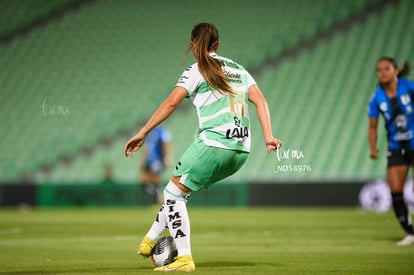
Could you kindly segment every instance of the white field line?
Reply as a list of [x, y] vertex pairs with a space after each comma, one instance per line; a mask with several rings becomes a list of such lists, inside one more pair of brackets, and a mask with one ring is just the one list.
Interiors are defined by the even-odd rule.
[[0, 245], [11, 244], [30, 244], [50, 242], [59, 243], [85, 242], [99, 242], [116, 241], [135, 240], [139, 241], [140, 237], [133, 235], [117, 235], [113, 236], [98, 236], [94, 237], [89, 236], [73, 237], [66, 237], [58, 238], [60, 237], [52, 238], [32, 238], [10, 239], [0, 239]]
[[[0, 238], [0, 245], [13, 244], [31, 244], [52, 242], [55, 243], [66, 243], [85, 242], [83, 243], [92, 242], [97, 242], [120, 241], [132, 241], [130, 240], [140, 241], [142, 236], [134, 235], [116, 235], [112, 236], [90, 236], [68, 237], [64, 237], [42, 238], [20, 238], [6, 239]], [[196, 235], [195, 238], [211, 238], [220, 236], [222, 234], [219, 232], [211, 232], [207, 233], [201, 233]], [[228, 234], [232, 234], [231, 232]]]

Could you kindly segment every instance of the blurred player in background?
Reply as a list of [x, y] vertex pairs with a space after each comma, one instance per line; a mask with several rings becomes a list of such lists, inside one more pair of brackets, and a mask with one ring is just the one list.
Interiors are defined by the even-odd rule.
[[184, 98], [189, 97], [196, 109], [199, 120], [199, 131], [197, 137], [178, 162], [171, 178], [164, 190], [164, 203], [153, 224], [139, 246], [138, 254], [145, 256], [150, 256], [156, 240], [167, 226], [178, 250], [178, 255], [175, 261], [167, 266], [156, 268], [155, 271], [195, 271], [195, 266], [191, 255], [190, 238], [190, 223], [186, 206], [186, 202], [191, 192], [209, 188], [212, 184], [233, 174], [246, 162], [250, 149], [251, 137], [247, 103], [247, 99], [255, 105], [264, 138], [264, 144], [269, 152], [276, 150], [281, 147], [281, 141], [273, 137], [270, 116], [266, 100], [252, 77], [242, 66], [231, 60], [216, 54], [219, 44], [218, 30], [212, 23], [200, 23], [193, 28], [187, 53], [191, 50], [197, 62], [185, 70], [172, 92], [141, 130], [125, 144], [125, 155], [130, 156], [143, 145], [146, 137], [154, 128], [171, 115]]
[[409, 64], [405, 62], [402, 69], [399, 69], [395, 60], [389, 57], [382, 57], [377, 63], [377, 74], [379, 81], [379, 85], [370, 100], [368, 109], [369, 123], [369, 134], [370, 156], [373, 160], [378, 158], [377, 139], [377, 131], [379, 114], [381, 113], [384, 117], [388, 140], [387, 165], [387, 181], [391, 191], [393, 208], [397, 218], [406, 233], [405, 238], [398, 242], [397, 245], [408, 245], [414, 243], [414, 232], [409, 211], [405, 202], [403, 192], [409, 168], [409, 166], [414, 167], [414, 82], [402, 78], [409, 73]]
[[141, 170], [140, 182], [143, 189], [153, 200], [154, 203], [162, 203], [163, 201], [161, 178], [164, 168], [170, 167], [171, 161], [171, 135], [169, 131], [162, 127], [156, 127], [147, 135], [145, 145], [143, 149], [143, 164]]

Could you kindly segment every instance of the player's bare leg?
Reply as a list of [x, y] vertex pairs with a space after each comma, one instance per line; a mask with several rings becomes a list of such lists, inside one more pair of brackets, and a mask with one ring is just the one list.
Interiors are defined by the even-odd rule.
[[397, 242], [397, 245], [401, 246], [413, 244], [414, 242], [414, 232], [411, 221], [411, 218], [405, 202], [403, 193], [405, 181], [408, 173], [408, 166], [404, 165], [398, 166], [392, 166], [387, 169], [387, 179], [391, 192], [392, 198], [392, 202], [395, 214], [400, 224], [406, 233], [407, 235], [401, 241]]

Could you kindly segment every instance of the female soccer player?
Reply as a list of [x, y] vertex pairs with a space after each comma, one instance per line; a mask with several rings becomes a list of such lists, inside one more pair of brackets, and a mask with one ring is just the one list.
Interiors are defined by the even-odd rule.
[[171, 141], [171, 135], [169, 131], [162, 127], [155, 127], [147, 136], [145, 145], [143, 149], [144, 153], [144, 158], [141, 170], [141, 175], [140, 182], [143, 189], [153, 200], [154, 204], [162, 203], [162, 188], [161, 179], [162, 173], [165, 168], [170, 166], [171, 150], [170, 139]]
[[214, 183], [231, 175], [241, 168], [248, 156], [250, 149], [250, 132], [247, 99], [255, 105], [263, 133], [265, 145], [268, 152], [278, 150], [281, 146], [281, 141], [273, 137], [269, 112], [266, 100], [250, 74], [239, 64], [229, 59], [216, 54], [219, 44], [219, 37], [217, 28], [212, 23], [200, 23], [195, 25], [191, 33], [191, 41], [186, 53], [191, 50], [197, 62], [186, 69], [170, 95], [159, 107], [143, 128], [125, 144], [125, 155], [130, 156], [142, 146], [148, 133], [168, 117], [177, 107], [185, 97], [189, 97], [196, 109], [199, 121], [199, 132], [196, 138], [178, 162], [171, 178], [164, 190], [164, 202], [152, 226], [140, 244], [138, 250], [138, 254], [149, 257], [156, 240], [167, 226], [174, 239], [178, 251], [178, 255], [174, 262], [168, 265], [153, 269], [157, 271], [195, 271], [195, 266], [191, 255], [190, 238], [190, 224], [186, 206], [186, 202], [191, 192], [209, 188]]
[[379, 85], [370, 100], [368, 109], [369, 123], [369, 134], [370, 156], [373, 160], [378, 158], [377, 139], [377, 130], [379, 114], [383, 115], [387, 131], [388, 147], [387, 181], [391, 191], [393, 208], [396, 216], [406, 233], [405, 238], [398, 242], [397, 245], [408, 245], [414, 243], [414, 233], [409, 212], [403, 196], [404, 185], [407, 177], [409, 166], [414, 166], [414, 82], [401, 78], [409, 73], [409, 65], [406, 61], [403, 67], [400, 71], [394, 58], [384, 57], [377, 62], [377, 74], [379, 81]]

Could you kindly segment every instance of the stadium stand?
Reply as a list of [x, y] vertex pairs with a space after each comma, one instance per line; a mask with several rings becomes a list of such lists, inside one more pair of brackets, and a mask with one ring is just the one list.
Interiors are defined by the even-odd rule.
[[[401, 63], [404, 59], [413, 60], [414, 39], [409, 34], [414, 22], [408, 14], [414, 7], [412, 1], [401, 1], [396, 6], [385, 9], [382, 13], [371, 17], [363, 23], [355, 25], [346, 32], [335, 34], [331, 40], [319, 44], [313, 49], [300, 55], [292, 62], [285, 62], [275, 71], [267, 71], [259, 80], [275, 112], [275, 127], [280, 130], [279, 136], [288, 148], [303, 150], [305, 158], [298, 161], [284, 161], [280, 164], [308, 164], [312, 166], [312, 173], [280, 173], [272, 178], [307, 179], [322, 179], [339, 180], [384, 177], [385, 157], [383, 152], [381, 160], [372, 162], [368, 157], [366, 106], [369, 98], [376, 86], [375, 65], [377, 59], [384, 55], [395, 56]], [[243, 177], [263, 178], [262, 171], [272, 171], [279, 163], [259, 150], [262, 144], [254, 143], [252, 158], [247, 162], [248, 168], [256, 165], [256, 169], [243, 170], [238, 176]], [[380, 125], [380, 148], [384, 152], [386, 147], [385, 132]], [[260, 129], [256, 126], [253, 132], [260, 133]], [[270, 96], [270, 95], [282, 93], [278, 96]]]
[[[0, 45], [0, 74], [2, 133], [0, 173], [2, 181], [17, 180], [24, 176], [33, 177], [38, 182], [100, 182], [104, 165], [109, 164], [113, 167], [114, 177], [119, 182], [135, 182], [137, 175], [137, 161], [122, 157], [123, 145], [129, 136], [169, 92], [184, 68], [180, 63], [188, 39], [189, 27], [200, 20], [215, 22], [221, 32], [222, 54], [233, 58], [248, 67], [258, 67], [270, 57], [282, 53], [303, 40], [311, 38], [337, 21], [345, 20], [375, 0], [359, 1], [262, 1], [262, 5], [254, 4], [254, 12], [245, 14], [252, 9], [251, 1], [213, 1], [205, 2], [181, 1], [181, 6], [172, 1], [125, 1], [119, 2], [102, 0], [94, 2], [71, 14], [15, 40], [10, 46]], [[255, 78], [270, 101], [277, 136], [283, 140], [286, 149], [303, 150], [305, 159], [282, 162], [282, 164], [311, 164], [312, 173], [272, 173], [278, 163], [274, 155], [267, 155], [263, 149], [260, 130], [252, 112], [254, 142], [251, 156], [247, 164], [233, 179], [277, 180], [285, 178], [294, 179], [359, 178], [374, 177], [383, 172], [383, 162], [371, 163], [367, 158], [365, 110], [368, 99], [375, 86], [374, 63], [379, 56], [386, 54], [401, 58], [412, 59], [413, 39], [403, 33], [409, 33], [414, 20], [408, 15], [414, 4], [407, 0], [398, 3], [343, 32], [290, 60], [286, 60], [275, 69], [268, 68]], [[176, 161], [193, 138], [197, 125], [191, 106], [187, 102], [165, 125], [173, 132]]]
[[20, 29], [24, 28], [36, 21], [42, 18], [46, 17], [52, 13], [57, 11], [77, 1], [73, 0], [57, 0], [53, 1], [45, 0], [36, 0], [16, 1], [12, 1], [2, 0], [0, 3], [0, 9], [1, 13], [0, 22], [0, 37], [10, 34], [14, 33]]

